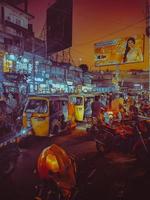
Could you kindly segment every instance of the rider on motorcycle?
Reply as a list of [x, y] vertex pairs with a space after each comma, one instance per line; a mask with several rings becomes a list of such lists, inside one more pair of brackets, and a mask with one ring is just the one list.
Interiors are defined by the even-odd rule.
[[6, 104], [5, 100], [1, 99], [0, 102], [0, 133], [1, 135], [0, 136], [2, 136], [8, 132], [9, 130], [8, 124], [7, 121], [8, 121], [7, 116], [6, 108]]

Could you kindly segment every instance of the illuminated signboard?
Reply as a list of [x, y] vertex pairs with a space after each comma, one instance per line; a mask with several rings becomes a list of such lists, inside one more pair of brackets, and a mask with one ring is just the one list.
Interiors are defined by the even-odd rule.
[[126, 37], [104, 42], [100, 42], [95, 44], [95, 66], [99, 66], [112, 65], [121, 64], [132, 63], [143, 62], [143, 56], [144, 58], [143, 51], [143, 43], [144, 39], [143, 35], [136, 35], [134, 36]]

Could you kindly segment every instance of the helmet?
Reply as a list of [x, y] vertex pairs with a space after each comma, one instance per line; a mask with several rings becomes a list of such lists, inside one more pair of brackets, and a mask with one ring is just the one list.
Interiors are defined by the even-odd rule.
[[65, 151], [62, 148], [55, 144], [52, 144], [52, 145], [44, 149], [39, 156], [38, 161], [37, 168], [40, 178], [44, 180], [52, 180], [62, 189], [63, 193], [68, 194], [68, 190], [69, 191], [76, 185], [75, 172], [75, 168], [76, 166], [71, 157], [69, 157]]
[[55, 145], [52, 145], [48, 147], [43, 150], [40, 155], [38, 159], [38, 167], [37, 165], [39, 176], [40, 174], [40, 178], [44, 179], [48, 179], [49, 178], [49, 174], [51, 173], [55, 174], [59, 173], [60, 169], [59, 163], [57, 157], [56, 158], [56, 153], [54, 149], [55, 149]]

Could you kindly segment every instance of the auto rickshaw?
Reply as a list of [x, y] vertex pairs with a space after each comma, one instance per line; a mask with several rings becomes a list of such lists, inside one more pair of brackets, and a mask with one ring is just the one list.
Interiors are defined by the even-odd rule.
[[68, 97], [64, 95], [33, 95], [29, 96], [23, 112], [23, 128], [32, 127], [33, 133], [37, 136], [47, 136], [53, 134], [58, 134], [63, 132], [67, 132], [71, 126], [72, 123], [71, 120], [69, 122], [68, 113]]
[[81, 122], [84, 120], [84, 119], [86, 108], [87, 99], [91, 100], [90, 101], [91, 104], [94, 99], [94, 95], [90, 94], [73, 94], [69, 96], [69, 102], [71, 102], [74, 106], [74, 110], [75, 120]]

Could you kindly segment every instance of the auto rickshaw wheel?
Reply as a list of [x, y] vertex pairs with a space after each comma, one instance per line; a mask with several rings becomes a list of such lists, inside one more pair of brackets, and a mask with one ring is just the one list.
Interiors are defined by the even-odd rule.
[[105, 153], [105, 145], [103, 144], [99, 144], [101, 143], [96, 142], [96, 148], [99, 154], [100, 152], [101, 154]]

